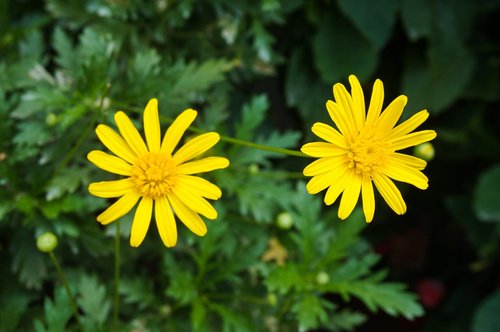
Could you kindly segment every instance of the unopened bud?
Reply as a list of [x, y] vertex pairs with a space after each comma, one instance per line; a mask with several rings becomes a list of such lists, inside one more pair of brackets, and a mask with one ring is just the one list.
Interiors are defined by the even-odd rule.
[[44, 253], [48, 253], [53, 251], [57, 246], [58, 242], [57, 238], [55, 234], [51, 232], [46, 232], [41, 235], [37, 238], [36, 243], [38, 250]]
[[277, 217], [276, 218], [276, 224], [277, 224], [279, 228], [286, 230], [290, 229], [293, 225], [294, 222], [292, 217], [291, 214], [285, 211], [280, 213], [279, 213]]
[[415, 146], [414, 150], [414, 154], [417, 158], [418, 157], [427, 161], [429, 161], [433, 159], [435, 155], [435, 151], [433, 146], [431, 142], [427, 142], [419, 145]]

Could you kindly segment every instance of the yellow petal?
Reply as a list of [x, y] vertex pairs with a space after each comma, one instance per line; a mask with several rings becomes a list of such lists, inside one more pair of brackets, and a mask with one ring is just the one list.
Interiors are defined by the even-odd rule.
[[213, 220], [217, 218], [217, 212], [209, 202], [205, 199], [199, 195], [196, 195], [189, 191], [189, 187], [181, 186], [176, 186], [174, 194], [182, 203], [190, 209], [204, 216], [209, 219]]
[[98, 197], [107, 198], [112, 198], [119, 197], [124, 195], [135, 188], [135, 183], [129, 178], [113, 181], [104, 181], [92, 183], [89, 185], [88, 189], [91, 194]]
[[119, 199], [113, 204], [109, 207], [97, 217], [97, 221], [105, 225], [123, 216], [129, 212], [137, 202], [140, 197], [141, 196], [134, 191], [130, 191]]
[[326, 107], [330, 117], [344, 137], [350, 138], [349, 137], [356, 133], [350, 132], [349, 121], [346, 117], [345, 111], [336, 103], [330, 100], [327, 100]]
[[382, 174], [374, 174], [373, 179], [375, 185], [378, 190], [391, 209], [400, 215], [404, 214], [406, 211], [406, 205], [399, 190], [391, 180], [386, 176]]
[[366, 121], [366, 126], [371, 126], [378, 118], [381, 112], [383, 104], [384, 96], [384, 91], [383, 84], [381, 80], [377, 79], [374, 83], [371, 97], [368, 111]]
[[351, 87], [351, 92], [353, 108], [353, 114], [358, 130], [360, 130], [364, 126], [366, 114], [365, 104], [363, 91], [361, 86], [356, 76], [354, 75], [350, 75], [349, 80]]
[[114, 130], [107, 126], [102, 124], [97, 126], [96, 131], [95, 131], [98, 137], [105, 146], [112, 152], [119, 157], [125, 160], [130, 163], [134, 163], [137, 157], [137, 156], [121, 136], [117, 134]]
[[161, 131], [160, 126], [158, 110], [158, 101], [155, 97], [148, 102], [148, 103], [145, 109], [143, 117], [145, 135], [148, 147], [150, 152], [159, 152], [160, 150]]
[[346, 184], [344, 192], [343, 192], [338, 213], [339, 218], [343, 220], [347, 218], [351, 213], [356, 205], [359, 198], [361, 187], [361, 177], [355, 174], [351, 176], [349, 183]]
[[155, 200], [155, 216], [157, 228], [163, 243], [167, 247], [175, 247], [177, 240], [177, 230], [175, 221], [172, 209], [166, 197], [160, 197]]
[[87, 154], [88, 160], [98, 167], [102, 169], [112, 173], [121, 175], [130, 176], [132, 171], [132, 166], [122, 159], [117, 157], [98, 150], [94, 150]]
[[323, 157], [330, 157], [344, 155], [346, 154], [346, 149], [339, 148], [334, 145], [330, 143], [324, 142], [310, 142], [312, 143], [307, 143], [302, 146], [301, 151], [307, 155], [318, 158]]
[[386, 164], [383, 168], [383, 173], [389, 177], [395, 180], [411, 184], [418, 188], [423, 190], [428, 188], [428, 179], [423, 173], [418, 170], [414, 168], [409, 167], [403, 164], [392, 161]]
[[327, 141], [328, 142], [333, 144], [340, 148], [346, 148], [346, 143], [345, 139], [337, 130], [332, 127], [328, 125], [323, 123], [317, 122], [312, 127], [312, 132], [319, 137]]
[[390, 141], [390, 148], [394, 150], [399, 150], [404, 149], [408, 147], [415, 146], [422, 143], [429, 141], [433, 139], [437, 136], [436, 132], [432, 130], [424, 130], [401, 136]]
[[306, 188], [309, 194], [315, 194], [325, 189], [335, 183], [345, 172], [345, 168], [341, 167], [337, 167], [325, 173], [315, 176], [307, 183]]
[[123, 137], [132, 150], [137, 156], [141, 156], [148, 152], [147, 148], [144, 141], [135, 127], [127, 115], [124, 112], [120, 111], [115, 114], [114, 118], [120, 132]]
[[358, 129], [356, 122], [354, 118], [353, 110], [353, 106], [351, 97], [343, 84], [339, 83], [336, 83], [333, 88], [333, 90], [335, 101], [339, 107], [343, 112], [344, 119], [350, 133], [357, 133]]
[[215, 200], [220, 198], [222, 194], [221, 190], [217, 186], [206, 180], [202, 178], [194, 176], [184, 175], [178, 175], [177, 182], [176, 186], [185, 186], [194, 194], [210, 199]]
[[344, 156], [339, 156], [335, 157], [326, 157], [315, 160], [304, 168], [303, 173], [306, 176], [313, 176], [330, 171], [343, 166], [343, 162], [345, 158]]
[[348, 170], [349, 171], [344, 172], [328, 189], [324, 198], [324, 201], [326, 205], [330, 205], [334, 203], [338, 197], [345, 189], [353, 175], [352, 171]]
[[183, 224], [187, 227], [195, 234], [199, 236], [204, 236], [207, 231], [206, 225], [198, 214], [186, 206], [174, 195], [168, 195], [168, 199], [175, 213], [179, 218]]
[[161, 144], [161, 152], [171, 155], [184, 133], [194, 120], [197, 116], [197, 112], [192, 109], [187, 109], [180, 114], [174, 121], [167, 130]]
[[189, 141], [183, 146], [173, 155], [172, 159], [178, 166], [186, 161], [198, 156], [214, 146], [218, 142], [220, 138], [219, 134], [215, 132], [210, 132], [198, 136], [194, 138]]
[[152, 215], [153, 205], [153, 199], [148, 197], [143, 197], [139, 203], [138, 207], [136, 210], [131, 230], [130, 245], [133, 247], [138, 247], [143, 241], [145, 237], [149, 227]]
[[416, 169], [421, 170], [425, 168], [427, 164], [427, 162], [422, 159], [409, 155], [398, 153], [395, 152], [390, 155], [390, 159]]
[[419, 126], [428, 118], [429, 114], [427, 110], [422, 110], [411, 117], [391, 130], [390, 134], [387, 139], [389, 140], [408, 134]]
[[362, 199], [363, 209], [365, 216], [366, 222], [370, 223], [373, 219], [375, 208], [375, 202], [373, 186], [371, 179], [367, 177], [362, 177]]
[[208, 157], [202, 159], [182, 164], [177, 167], [177, 174], [194, 174], [208, 172], [213, 170], [225, 168], [229, 166], [229, 161], [227, 158], [219, 157]]
[[408, 98], [403, 95], [401, 95], [391, 102], [387, 108], [383, 111], [381, 116], [379, 117], [378, 121], [375, 122], [376, 130], [381, 133], [389, 133], [391, 129], [395, 126], [399, 119], [407, 102]]

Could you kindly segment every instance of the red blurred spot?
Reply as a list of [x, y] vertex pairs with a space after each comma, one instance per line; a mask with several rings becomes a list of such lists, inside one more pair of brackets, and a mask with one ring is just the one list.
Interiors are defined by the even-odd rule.
[[432, 309], [439, 305], [442, 300], [444, 296], [445, 290], [443, 283], [436, 279], [426, 278], [419, 281], [417, 285], [417, 292], [420, 296], [420, 300], [424, 307], [429, 308], [427, 309]]

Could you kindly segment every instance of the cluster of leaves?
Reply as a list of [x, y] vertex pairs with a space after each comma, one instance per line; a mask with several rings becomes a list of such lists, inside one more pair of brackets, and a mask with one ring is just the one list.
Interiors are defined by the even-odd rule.
[[[428, 107], [439, 136], [436, 148], [438, 158], [430, 166], [431, 189], [427, 198], [407, 196], [412, 222], [451, 220], [436, 234], [462, 229], [472, 261], [448, 260], [453, 253], [437, 245], [432, 260], [453, 264], [431, 272], [445, 281], [456, 281], [457, 291], [450, 295], [448, 308], [462, 318], [454, 325], [428, 320], [430, 328], [493, 332], [499, 303], [492, 281], [498, 278], [499, 241], [500, 117], [491, 110], [498, 106], [500, 79], [498, 36], [493, 34], [500, 1], [403, 0], [363, 1], [250, 0], [197, 2], [193, 1], [158, 1], [48, 0], [44, 3], [3, 1], [0, 7], [0, 245], [2, 268], [0, 298], [0, 330], [62, 331], [67, 330], [104, 331], [109, 329], [114, 225], [101, 229], [94, 217], [107, 203], [87, 194], [87, 185], [106, 176], [86, 161], [86, 152], [100, 147], [93, 132], [97, 123], [112, 123], [112, 116], [117, 109], [139, 114], [149, 98], [158, 97], [163, 124], [189, 106], [201, 111], [196, 123], [201, 130], [215, 130], [230, 137], [283, 148], [297, 148], [308, 136], [310, 123], [325, 119], [324, 102], [331, 97], [331, 84], [354, 73], [365, 83], [378, 76], [384, 80], [388, 99], [402, 91], [410, 97], [405, 117]], [[323, 209], [321, 199], [305, 193], [300, 171], [305, 162], [271, 152], [220, 142], [217, 153], [231, 158], [231, 168], [214, 173], [213, 180], [223, 189], [224, 197], [217, 205], [220, 216], [204, 238], [196, 238], [181, 228], [178, 247], [167, 251], [152, 230], [140, 249], [122, 248], [121, 317], [123, 329], [148, 330], [256, 330], [286, 330], [323, 328], [335, 331], [352, 330], [368, 321], [370, 311], [413, 319], [424, 312], [403, 284], [387, 281], [382, 259], [360, 235], [365, 225], [358, 213], [340, 224], [333, 210]], [[70, 311], [69, 301], [48, 258], [35, 249], [35, 237], [48, 229], [61, 238], [58, 250], [81, 315], [79, 324]], [[293, 222], [292, 228], [276, 225], [276, 216], [284, 211]], [[131, 216], [122, 218], [121, 236], [128, 239]], [[451, 265], [456, 272], [451, 275], [443, 270]], [[381, 223], [390, 215], [379, 212]]]

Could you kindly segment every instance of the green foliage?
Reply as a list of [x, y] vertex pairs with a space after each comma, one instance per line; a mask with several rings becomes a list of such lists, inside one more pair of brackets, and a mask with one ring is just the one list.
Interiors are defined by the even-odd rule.
[[[496, 0], [476, 2], [461, 0], [306, 1], [302, 0], [163, 1], [48, 0], [42, 3], [4, 1], [0, 6], [0, 248], [1, 254], [0, 331], [75, 331], [79, 329], [63, 286], [48, 257], [35, 248], [36, 237], [52, 231], [60, 241], [54, 253], [67, 273], [85, 331], [110, 331], [115, 225], [101, 226], [94, 218], [113, 201], [90, 196], [87, 189], [90, 182], [116, 179], [93, 167], [85, 157], [90, 150], [105, 149], [93, 133], [99, 122], [114, 127], [113, 113], [123, 109], [140, 128], [142, 110], [150, 98], [158, 98], [163, 130], [186, 107], [200, 112], [187, 138], [202, 131], [218, 131], [223, 139], [209, 153], [229, 157], [231, 166], [206, 176], [223, 189], [223, 196], [215, 205], [219, 214], [217, 221], [207, 221], [208, 235], [198, 239], [178, 221], [178, 245], [173, 249], [163, 248], [152, 222], [146, 239], [138, 250], [122, 245], [120, 294], [121, 308], [117, 330], [152, 331], [265, 331], [385, 329], [376, 323], [397, 315], [410, 320], [420, 316], [421, 330], [492, 331], [499, 306], [497, 293], [491, 294], [498, 278], [500, 228], [499, 193], [500, 133], [499, 114], [500, 65], [496, 24], [500, 2]], [[417, 192], [399, 184], [409, 210], [405, 216], [394, 216], [378, 196], [375, 222], [368, 227], [358, 210], [344, 223], [336, 217], [336, 205], [325, 207], [320, 196], [306, 193], [301, 170], [310, 161], [231, 142], [231, 138], [295, 151], [313, 137], [309, 127], [315, 122], [331, 123], [324, 105], [332, 96], [332, 83], [345, 82], [351, 73], [361, 79], [367, 105], [375, 77], [384, 80], [386, 105], [401, 92], [410, 97], [403, 118], [425, 108], [432, 114], [423, 127], [437, 128], [436, 155], [425, 171], [431, 181], [429, 191]], [[418, 280], [429, 276], [443, 281], [445, 298], [425, 312], [409, 289], [418, 289]], [[122, 243], [129, 242], [131, 214], [120, 219]], [[274, 223], [280, 212], [289, 214], [294, 224], [282, 229]], [[399, 239], [406, 233], [425, 234], [425, 240], [416, 244]], [[283, 261], [263, 259], [272, 249], [281, 254]], [[448, 323], [442, 316], [460, 317], [460, 322]]]

